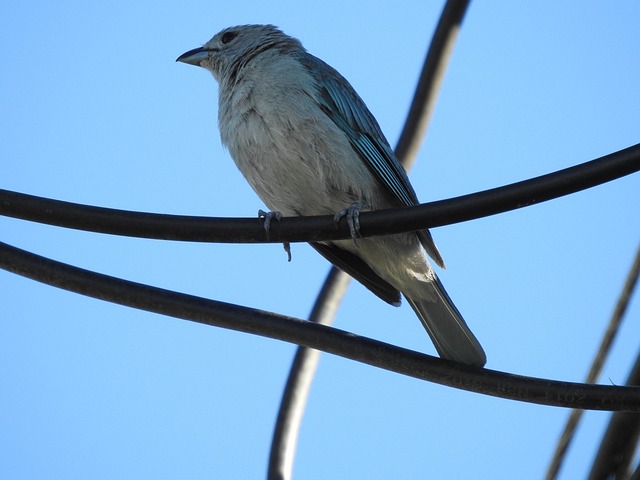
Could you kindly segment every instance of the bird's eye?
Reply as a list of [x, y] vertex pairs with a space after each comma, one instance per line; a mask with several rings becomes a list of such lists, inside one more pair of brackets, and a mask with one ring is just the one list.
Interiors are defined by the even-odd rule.
[[224, 33], [221, 39], [221, 43], [226, 44], [233, 40], [237, 35], [237, 32], [231, 31], [229, 31]]

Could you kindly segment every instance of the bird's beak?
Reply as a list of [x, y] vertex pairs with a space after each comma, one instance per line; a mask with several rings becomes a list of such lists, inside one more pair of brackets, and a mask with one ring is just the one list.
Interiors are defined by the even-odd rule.
[[192, 50], [188, 51], [181, 55], [176, 59], [177, 62], [181, 62], [197, 66], [201, 66], [201, 62], [207, 58], [209, 51], [203, 47], [199, 47]]

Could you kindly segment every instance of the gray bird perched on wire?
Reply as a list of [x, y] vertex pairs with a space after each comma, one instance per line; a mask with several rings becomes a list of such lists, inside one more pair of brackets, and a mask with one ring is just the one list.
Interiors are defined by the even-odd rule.
[[[358, 213], [362, 211], [416, 205], [418, 200], [406, 174], [372, 114], [348, 82], [333, 68], [307, 52], [300, 42], [271, 25], [243, 25], [224, 29], [201, 47], [185, 52], [177, 61], [203, 67], [211, 72], [219, 84], [218, 120], [221, 138], [243, 175], [272, 212], [287, 216], [336, 214], [336, 219], [346, 215], [354, 239], [358, 236]], [[423, 324], [441, 357], [470, 365], [483, 366], [487, 360], [484, 351], [448, 295], [426, 257], [425, 250], [438, 266], [444, 267], [444, 262], [428, 230], [413, 233], [316, 243], [310, 244], [329, 261], [359, 281], [384, 301], [398, 307], [403, 294]]]

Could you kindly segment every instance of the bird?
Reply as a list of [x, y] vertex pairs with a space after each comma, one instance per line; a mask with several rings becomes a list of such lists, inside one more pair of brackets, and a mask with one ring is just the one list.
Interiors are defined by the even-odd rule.
[[374, 237], [357, 238], [359, 233], [358, 215], [362, 211], [417, 205], [418, 199], [405, 171], [389, 144], [376, 120], [349, 82], [336, 70], [307, 51], [299, 40], [284, 33], [274, 25], [240, 25], [223, 29], [202, 46], [185, 52], [176, 61], [204, 68], [210, 72], [218, 83], [218, 123], [221, 141], [252, 188], [275, 216], [335, 215], [336, 220], [347, 217], [353, 239], [310, 243], [312, 247], [333, 264], [354, 278], [387, 303], [399, 307], [403, 295], [427, 331], [441, 358], [481, 368], [486, 362], [485, 352], [449, 296], [424, 252], [439, 266], [444, 268], [444, 261], [428, 230]]

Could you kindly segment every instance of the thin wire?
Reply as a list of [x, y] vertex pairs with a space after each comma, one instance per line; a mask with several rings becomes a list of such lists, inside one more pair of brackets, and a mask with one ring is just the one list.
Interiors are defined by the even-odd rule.
[[[445, 5], [428, 50], [409, 111], [395, 153], [408, 171], [415, 161], [437, 98], [443, 74], [449, 61], [455, 39], [469, 2], [468, 0], [448, 0]], [[293, 465], [299, 432], [311, 385], [319, 361], [320, 351], [299, 346], [294, 357], [281, 402], [273, 434], [268, 467], [267, 478], [271, 480], [287, 480], [292, 478]], [[309, 320], [324, 325], [332, 325], [340, 302], [347, 290], [350, 277], [335, 267], [332, 267], [313, 308]]]
[[[260, 219], [218, 218], [142, 213], [88, 206], [48, 199], [0, 189], [0, 214], [7, 216], [63, 227], [119, 235], [170, 240], [231, 243], [271, 243], [336, 240], [350, 238], [350, 231], [345, 219], [336, 224], [331, 216], [285, 217], [279, 222], [272, 223], [268, 240]], [[467, 221], [524, 207], [570, 194], [640, 171], [640, 143], [594, 160], [538, 177], [476, 193], [415, 206], [360, 213], [360, 233], [364, 236], [385, 235], [413, 231]]]
[[527, 377], [459, 364], [357, 335], [334, 328], [278, 314], [207, 299], [137, 283], [89, 271], [33, 254], [0, 242], [0, 267], [17, 274], [54, 286], [95, 298], [139, 309], [205, 324], [280, 340], [316, 349], [373, 366], [416, 378], [460, 389], [508, 399], [544, 405], [599, 410], [640, 412], [640, 387], [626, 387], [582, 384]]
[[[611, 350], [612, 345], [638, 281], [640, 273], [640, 247], [639, 247], [611, 317], [585, 381], [586, 384], [592, 384], [596, 382], [602, 370], [605, 361]], [[553, 456], [546, 474], [546, 480], [556, 479], [579, 422], [584, 412], [580, 410], [573, 410], [570, 414], [563, 431], [559, 439]]]

